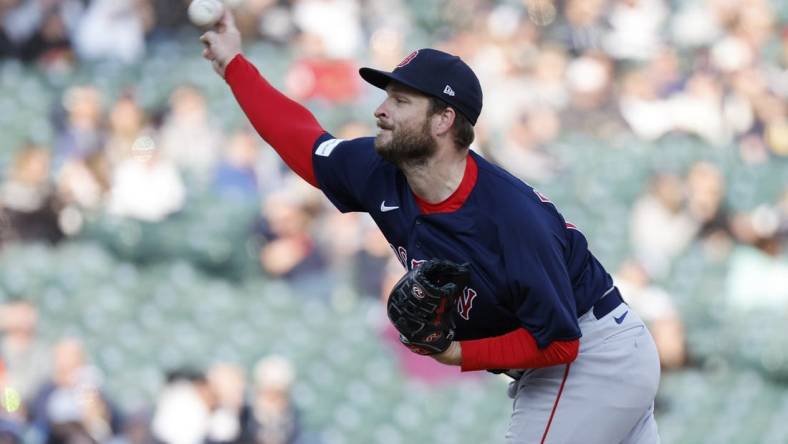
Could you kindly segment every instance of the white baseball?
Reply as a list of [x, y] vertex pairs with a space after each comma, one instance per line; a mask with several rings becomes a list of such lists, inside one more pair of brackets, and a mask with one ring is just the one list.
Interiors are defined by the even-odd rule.
[[210, 27], [216, 24], [222, 17], [224, 13], [224, 6], [221, 0], [192, 0], [188, 8], [188, 16], [192, 23], [201, 27]]

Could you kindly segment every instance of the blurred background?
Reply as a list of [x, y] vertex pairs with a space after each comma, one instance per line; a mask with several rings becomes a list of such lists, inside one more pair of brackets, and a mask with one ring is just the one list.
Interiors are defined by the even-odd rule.
[[[464, 375], [401, 348], [381, 308], [381, 298], [403, 271], [367, 215], [338, 214], [319, 193], [291, 174], [246, 122], [226, 85], [200, 57], [199, 30], [186, 22], [186, 0], [0, 0], [0, 406], [0, 442], [63, 443], [501, 443], [511, 409], [505, 378], [482, 373]], [[361, 83], [356, 68], [366, 65], [390, 69], [415, 48], [432, 46], [458, 54], [474, 68], [483, 83], [485, 104], [473, 149], [537, 187], [586, 233], [592, 249], [614, 276], [626, 300], [646, 320], [657, 341], [664, 371], [656, 410], [664, 443], [788, 443], [788, 63], [788, 3], [777, 0], [226, 0], [237, 15], [248, 56], [273, 84], [308, 107], [335, 137], [350, 138], [374, 133], [372, 112], [384, 93]]]

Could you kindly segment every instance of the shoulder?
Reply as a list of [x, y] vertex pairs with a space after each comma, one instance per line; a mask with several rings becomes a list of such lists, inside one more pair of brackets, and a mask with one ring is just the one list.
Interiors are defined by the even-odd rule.
[[369, 177], [374, 173], [378, 173], [382, 170], [393, 169], [392, 165], [379, 156], [374, 147], [374, 137], [364, 137], [352, 139], [344, 139], [336, 138], [327, 133], [316, 139], [313, 150], [313, 161], [317, 171], [321, 172], [330, 171], [334, 173], [342, 171], [355, 177]]
[[544, 211], [546, 204], [553, 204], [546, 197], [531, 186], [502, 168], [491, 163], [473, 152], [474, 159], [476, 160], [479, 172], [477, 182], [483, 195], [483, 200], [496, 213], [515, 218], [522, 223], [533, 220], [534, 216]]
[[329, 134], [324, 134], [315, 142], [312, 159], [315, 175], [320, 188], [338, 209], [344, 212], [353, 211], [368, 211], [372, 206], [371, 196], [376, 196], [396, 185], [396, 167], [379, 156], [374, 147], [374, 138], [366, 137], [347, 140], [335, 138]]

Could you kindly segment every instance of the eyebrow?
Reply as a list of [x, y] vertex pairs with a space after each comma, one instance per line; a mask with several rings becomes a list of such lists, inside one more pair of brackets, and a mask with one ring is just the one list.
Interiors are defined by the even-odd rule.
[[388, 93], [396, 93], [413, 95], [420, 96], [426, 96], [426, 95], [415, 89], [406, 85], [396, 82], [391, 81], [388, 86], [387, 84], [386, 91]]

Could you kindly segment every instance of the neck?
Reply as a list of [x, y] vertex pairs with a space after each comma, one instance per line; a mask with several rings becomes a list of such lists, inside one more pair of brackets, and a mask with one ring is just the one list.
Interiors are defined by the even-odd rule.
[[440, 149], [429, 159], [417, 163], [401, 165], [402, 170], [412, 191], [422, 199], [429, 203], [438, 203], [447, 199], [459, 186], [462, 181], [466, 167], [467, 155], [467, 150], [458, 150], [452, 146], [445, 149]]

